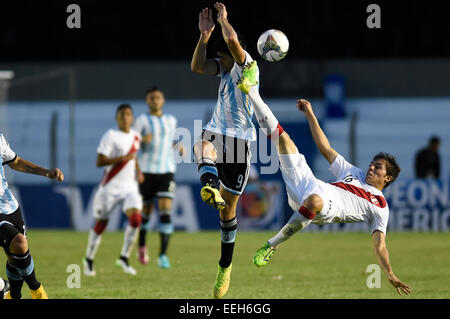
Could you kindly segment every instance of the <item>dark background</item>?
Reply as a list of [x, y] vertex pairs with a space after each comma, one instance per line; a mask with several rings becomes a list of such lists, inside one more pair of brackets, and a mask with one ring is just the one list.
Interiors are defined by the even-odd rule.
[[[46, 61], [69, 60], [75, 61], [122, 60], [189, 60], [198, 38], [198, 13], [205, 7], [213, 8], [214, 1], [131, 1], [57, 0], [49, 1], [21, 0], [17, 1], [0, 1], [0, 61]], [[256, 55], [255, 41], [264, 30], [275, 28], [285, 31], [290, 41], [290, 48], [287, 59], [336, 58], [401, 58], [446, 57], [450, 55], [450, 27], [448, 21], [448, 7], [444, 1], [347, 1], [304, 0], [300, 1], [231, 1], [223, 1], [227, 6], [230, 22], [245, 38], [250, 54]], [[366, 8], [371, 2], [381, 6], [381, 29], [368, 29], [366, 25]], [[81, 29], [70, 29], [66, 28], [67, 7], [71, 2], [81, 6]], [[220, 26], [216, 25], [215, 36], [220, 36]]]

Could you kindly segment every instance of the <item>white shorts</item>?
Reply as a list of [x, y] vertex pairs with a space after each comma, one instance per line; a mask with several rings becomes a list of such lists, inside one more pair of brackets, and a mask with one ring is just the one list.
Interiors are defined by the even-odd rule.
[[293, 210], [297, 212], [306, 198], [313, 194], [319, 195], [322, 199], [324, 203], [323, 209], [320, 214], [328, 212], [330, 208], [329, 205], [330, 199], [327, 193], [329, 190], [329, 185], [315, 177], [307, 163], [304, 155], [297, 153], [295, 154], [279, 154], [280, 163], [280, 167], [286, 187], [289, 205]]
[[93, 209], [93, 214], [96, 219], [100, 219], [104, 220], [109, 218], [113, 211], [116, 206], [121, 204], [121, 210], [124, 212], [132, 208], [142, 210], [143, 201], [137, 186], [136, 187], [116, 189], [109, 189], [104, 187], [100, 187], [97, 191], [94, 198]]

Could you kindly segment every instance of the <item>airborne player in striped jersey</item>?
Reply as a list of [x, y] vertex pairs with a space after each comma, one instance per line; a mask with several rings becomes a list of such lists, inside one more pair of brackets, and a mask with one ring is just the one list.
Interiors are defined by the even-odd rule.
[[129, 223], [126, 228], [124, 236], [124, 241], [120, 256], [116, 261], [116, 265], [122, 268], [126, 274], [136, 275], [136, 270], [128, 264], [128, 260], [136, 232], [139, 228], [141, 223], [142, 198], [137, 185], [144, 180], [135, 157], [140, 145], [141, 137], [139, 133], [130, 128], [133, 121], [133, 114], [131, 106], [127, 104], [122, 104], [117, 108], [116, 117], [118, 127], [107, 131], [103, 136], [97, 149], [97, 167], [105, 167], [105, 172], [94, 199], [93, 211], [96, 222], [89, 234], [86, 256], [83, 260], [85, 275], [94, 277], [96, 273], [93, 266], [94, 257], [101, 241], [101, 236], [107, 225], [110, 216], [116, 206], [120, 204], [122, 209], [128, 217]]

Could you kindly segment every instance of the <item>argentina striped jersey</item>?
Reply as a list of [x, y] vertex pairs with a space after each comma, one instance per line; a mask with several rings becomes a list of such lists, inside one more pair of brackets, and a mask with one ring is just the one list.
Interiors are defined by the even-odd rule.
[[1, 182], [0, 191], [0, 214], [10, 214], [17, 210], [19, 206], [18, 202], [14, 197], [8, 186], [3, 166], [15, 160], [17, 156], [11, 149], [3, 134], [0, 133], [0, 154], [1, 152], [0, 160], [1, 164], [0, 173]]
[[134, 124], [134, 129], [140, 133], [143, 137], [148, 134], [153, 135], [150, 144], [142, 143], [138, 158], [141, 171], [145, 173], [160, 174], [171, 173], [175, 173], [176, 169], [176, 165], [173, 152], [174, 138], [177, 124], [177, 120], [173, 115], [167, 114], [160, 116], [151, 115], [150, 113], [144, 113], [137, 118]]
[[[218, 98], [211, 121], [203, 128], [209, 131], [232, 137], [235, 137], [252, 141], [256, 140], [256, 133], [254, 125], [252, 121], [253, 109], [251, 102], [247, 95], [240, 91], [236, 83], [240, 78], [242, 74], [242, 67], [247, 63], [254, 61], [246, 51], [246, 60], [243, 66], [238, 65], [235, 61], [230, 73], [221, 67], [218, 75], [221, 79], [218, 94]], [[259, 70], [256, 77], [259, 83]]]

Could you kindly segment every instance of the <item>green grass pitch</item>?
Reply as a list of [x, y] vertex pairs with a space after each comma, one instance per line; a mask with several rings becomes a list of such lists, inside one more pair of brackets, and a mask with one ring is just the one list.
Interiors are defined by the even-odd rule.
[[[412, 288], [412, 295], [399, 297], [382, 272], [381, 277], [381, 288], [368, 289], [365, 283], [369, 274], [365, 272], [368, 265], [376, 262], [369, 235], [365, 233], [298, 233], [280, 248], [266, 267], [257, 269], [251, 262], [252, 254], [276, 232], [238, 232], [233, 263], [230, 288], [226, 298], [235, 299], [298, 299], [369, 298], [373, 299], [388, 298], [450, 298], [450, 233], [388, 233], [387, 244], [395, 274]], [[215, 278], [220, 250], [220, 232], [202, 232], [196, 233], [174, 232], [168, 252], [172, 266], [169, 270], [157, 267], [157, 252], [159, 248], [159, 235], [151, 232], [148, 238], [151, 261], [146, 267], [137, 262], [134, 248], [130, 260], [137, 271], [137, 276], [126, 275], [113, 264], [119, 254], [123, 237], [123, 232], [105, 232], [95, 261], [97, 276], [92, 278], [81, 275], [81, 288], [68, 288], [66, 282], [69, 275], [66, 268], [71, 264], [78, 264], [82, 268], [81, 260], [85, 251], [87, 240], [87, 232], [31, 230], [28, 234], [30, 249], [35, 261], [37, 277], [43, 284], [51, 298], [95, 299], [100, 298], [147, 299], [176, 298], [185, 299], [210, 298]], [[31, 298], [25, 284], [22, 297]], [[5, 270], [3, 265], [0, 270], [0, 275], [5, 278]]]

